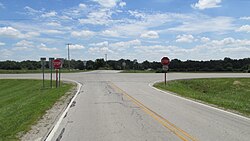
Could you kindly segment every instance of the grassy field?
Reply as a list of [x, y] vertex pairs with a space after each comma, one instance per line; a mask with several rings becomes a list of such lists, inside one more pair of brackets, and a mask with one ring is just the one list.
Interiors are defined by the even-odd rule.
[[[42, 73], [42, 70], [1, 70], [0, 68], [0, 74], [18, 74], [33, 73]], [[85, 72], [90, 70], [72, 70], [70, 71], [66, 69], [61, 70], [62, 73], [68, 73], [81, 72]], [[50, 73], [50, 71], [51, 70], [47, 69], [46, 68], [45, 73]], [[55, 72], [53, 69], [53, 73]]]
[[[0, 141], [18, 140], [17, 135], [20, 132], [25, 132], [29, 130], [32, 124], [36, 123], [37, 120], [44, 114], [45, 114], [46, 110], [50, 109], [57, 100], [68, 91], [73, 88], [73, 84], [63, 84], [61, 88], [55, 89], [57, 88], [46, 88], [42, 89], [42, 81], [38, 80], [10, 80], [0, 79]], [[49, 81], [46, 81], [46, 86], [49, 86]]]
[[204, 79], [182, 80], [177, 80], [168, 82], [166, 86], [162, 83], [156, 83], [154, 86], [159, 89], [166, 90], [176, 93], [181, 96], [199, 100], [208, 103], [216, 105], [223, 108], [232, 110], [237, 111], [245, 115], [249, 116], [250, 114], [250, 78], [217, 78], [215, 79]]

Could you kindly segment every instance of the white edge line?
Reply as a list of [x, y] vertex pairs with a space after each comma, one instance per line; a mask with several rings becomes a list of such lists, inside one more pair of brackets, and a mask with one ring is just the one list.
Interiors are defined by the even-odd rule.
[[209, 105], [204, 104], [199, 102], [188, 99], [177, 95], [171, 94], [168, 92], [158, 89], [152, 86], [156, 83], [160, 82], [162, 81], [156, 81], [152, 83], [147, 84], [150, 85], [148, 86], [156, 90], [169, 95], [177, 98], [191, 102], [205, 107], [216, 110], [222, 112], [232, 115], [237, 117], [242, 118], [246, 120], [249, 120], [250, 122], [250, 118], [245, 117], [231, 112], [227, 111], [214, 107], [213, 107]]
[[58, 120], [55, 125], [50, 132], [44, 140], [45, 141], [51, 141], [59, 127], [59, 126], [62, 121], [64, 117], [68, 111], [73, 102], [76, 98], [79, 93], [82, 86], [83, 85], [78, 82], [73, 80], [68, 80], [64, 79], [64, 80], [74, 82], [77, 84], [78, 89], [76, 93], [72, 99], [71, 100], [67, 107], [61, 116]]

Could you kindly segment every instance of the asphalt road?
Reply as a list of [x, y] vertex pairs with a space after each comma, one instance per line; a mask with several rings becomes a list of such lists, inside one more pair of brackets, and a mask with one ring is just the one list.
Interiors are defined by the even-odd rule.
[[[78, 141], [137, 141], [186, 140], [215, 141], [249, 141], [250, 137], [250, 119], [239, 116], [189, 100], [167, 93], [162, 92], [150, 87], [152, 83], [163, 79], [163, 74], [132, 74], [116, 73], [116, 71], [94, 71], [85, 73], [63, 74], [63, 79], [69, 79], [77, 81], [83, 84], [81, 91], [75, 100], [75, 104], [71, 107], [66, 116], [61, 123], [52, 140], [59, 139], [63, 141], [73, 140]], [[224, 77], [250, 77], [250, 74], [243, 73], [239, 74], [235, 73], [175, 73], [168, 73], [168, 80], [178, 79], [199, 78]], [[0, 74], [0, 78], [41, 78], [41, 74], [30, 74], [8, 75]], [[46, 75], [47, 79], [50, 76]]]

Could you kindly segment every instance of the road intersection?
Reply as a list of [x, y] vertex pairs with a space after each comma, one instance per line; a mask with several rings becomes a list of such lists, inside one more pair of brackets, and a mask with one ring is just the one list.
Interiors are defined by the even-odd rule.
[[[66, 115], [63, 119], [55, 133], [52, 140], [59, 139], [63, 141], [70, 140], [86, 140], [105, 141], [116, 140], [127, 141], [134, 140], [138, 141], [145, 140], [150, 140], [154, 141], [163, 140], [188, 140], [215, 141], [232, 140], [247, 141], [250, 137], [250, 119], [240, 116], [202, 104], [196, 102], [154, 89], [149, 85], [157, 81], [163, 80], [163, 74], [135, 74], [117, 73], [117, 71], [91, 71], [93, 72], [63, 74], [63, 79], [68, 79], [76, 81], [84, 85], [74, 101], [74, 106], [70, 108]], [[250, 77], [250, 74], [238, 73], [168, 73], [168, 80], [199, 78], [226, 77]], [[41, 78], [40, 74], [19, 74], [15, 75], [1, 74], [1, 78]]]

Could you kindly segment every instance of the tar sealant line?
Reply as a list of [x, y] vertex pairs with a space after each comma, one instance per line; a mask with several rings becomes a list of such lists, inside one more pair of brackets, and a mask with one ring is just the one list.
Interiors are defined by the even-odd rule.
[[54, 126], [51, 130], [50, 132], [49, 130], [49, 134], [45, 137], [44, 141], [50, 141], [52, 140], [60, 125], [60, 124], [64, 118], [71, 106], [74, 101], [79, 93], [82, 86], [83, 85], [78, 82], [77, 81], [64, 79], [64, 80], [69, 81], [76, 83], [78, 88], [77, 87], [77, 91], [73, 98], [71, 100], [67, 107], [63, 113]]
[[237, 114], [227, 111], [214, 107], [213, 107], [209, 105], [208, 105], [195, 101], [179, 96], [175, 94], [172, 94], [168, 92], [155, 88], [153, 85], [156, 83], [163, 82], [161, 81], [156, 81], [147, 85], [150, 85], [148, 86], [156, 90], [161, 92], [175, 97], [180, 99], [194, 103], [208, 108], [216, 110], [222, 112], [238, 117], [243, 119], [248, 120], [250, 121], [250, 118], [242, 116], [242, 115]]

